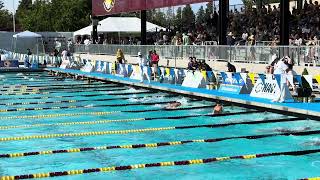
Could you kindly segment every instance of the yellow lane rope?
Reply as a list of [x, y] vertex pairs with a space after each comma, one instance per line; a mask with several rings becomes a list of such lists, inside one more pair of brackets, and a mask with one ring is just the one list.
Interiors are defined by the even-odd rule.
[[[136, 169], [152, 168], [168, 166], [184, 166], [200, 164], [215, 163], [224, 161], [237, 160], [249, 160], [253, 159], [269, 157], [284, 156], [299, 156], [308, 154], [313, 153], [319, 153], [320, 149], [315, 150], [291, 151], [283, 152], [279, 152], [260, 154], [252, 154], [233, 156], [214, 157], [210, 158], [200, 159], [196, 159], [176, 161], [160, 162], [141, 164], [118, 166], [104, 167], [87, 169], [77, 170], [73, 170], [54, 172], [39, 173], [35, 174], [30, 174], [11, 176], [6, 176], [0, 177], [0, 180], [6, 180], [27, 179], [42, 178], [55, 177], [70, 176], [93, 173], [104, 172], [122, 171]], [[318, 180], [318, 178], [306, 178], [309, 180]]]
[[60, 114], [49, 114], [39, 115], [21, 116], [0, 116], [0, 120], [7, 120], [24, 119], [43, 119], [48, 118], [65, 117], [79, 116], [86, 115], [106, 115], [115, 113], [119, 113], [121, 111], [112, 111], [108, 112], [88, 112], [78, 113]]
[[151, 128], [141, 129], [121, 130], [104, 131], [88, 132], [77, 133], [57, 134], [50, 134], [36, 135], [28, 136], [12, 137], [8, 137], [0, 138], [0, 142], [11, 141], [20, 141], [34, 139], [47, 139], [51, 138], [68, 137], [72, 137], [91, 136], [98, 136], [112, 134], [120, 134], [139, 133], [149, 132], [160, 131], [172, 130], [177, 129], [174, 127], [166, 127], [162, 128]]

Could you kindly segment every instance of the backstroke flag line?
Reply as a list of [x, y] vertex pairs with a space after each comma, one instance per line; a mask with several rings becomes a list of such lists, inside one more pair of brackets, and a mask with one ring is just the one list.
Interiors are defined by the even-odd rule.
[[157, 0], [92, 0], [92, 15], [95, 16], [101, 16], [120, 13], [123, 12], [130, 12], [143, 10], [154, 9], [158, 8], [175, 6], [182, 5], [197, 3], [206, 2], [211, 2], [208, 0]]

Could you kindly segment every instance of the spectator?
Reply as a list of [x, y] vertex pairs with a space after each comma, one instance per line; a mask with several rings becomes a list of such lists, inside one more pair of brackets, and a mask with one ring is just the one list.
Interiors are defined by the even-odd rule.
[[62, 56], [62, 60], [68, 60], [68, 51], [65, 49], [64, 49], [61, 54]]
[[149, 52], [146, 58], [147, 64], [148, 66], [152, 67], [152, 59], [153, 51], [149, 51]]
[[190, 38], [185, 32], [183, 35], [183, 45], [190, 45], [191, 43], [190, 42]]
[[154, 79], [158, 78], [157, 77], [158, 71], [158, 64], [160, 59], [158, 53], [157, 55], [156, 50], [154, 50], [152, 56], [151, 55], [152, 64], [154, 71]]
[[122, 50], [120, 49], [118, 49], [116, 55], [117, 63], [119, 64], [123, 64], [125, 60], [124, 54]]
[[231, 72], [236, 72], [236, 67], [230, 63], [228, 61], [227, 65], [227, 69], [229, 69], [226, 71]]

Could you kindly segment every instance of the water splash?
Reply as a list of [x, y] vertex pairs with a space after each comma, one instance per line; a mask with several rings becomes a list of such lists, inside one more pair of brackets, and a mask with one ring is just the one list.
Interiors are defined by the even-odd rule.
[[90, 105], [83, 106], [86, 108], [94, 107], [94, 104], [88, 104]]

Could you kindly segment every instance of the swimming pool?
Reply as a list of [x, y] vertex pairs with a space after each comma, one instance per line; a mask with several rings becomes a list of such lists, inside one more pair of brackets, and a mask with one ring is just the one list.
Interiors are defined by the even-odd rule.
[[[6, 176], [2, 178], [26, 178], [59, 176], [55, 179], [151, 179], [174, 178], [183, 179], [296, 179], [308, 177], [319, 176], [320, 168], [319, 154], [320, 136], [320, 123], [313, 120], [272, 113], [225, 104], [225, 111], [223, 115], [211, 115], [213, 102], [145, 89], [138, 89], [122, 85], [103, 82], [94, 82], [76, 81], [69, 79], [58, 81], [44, 73], [31, 73], [27, 75], [14, 73], [7, 73], [1, 76], [0, 101], [0, 145], [0, 176]], [[175, 110], [163, 110], [166, 103], [177, 101], [182, 102], [182, 107]]]

